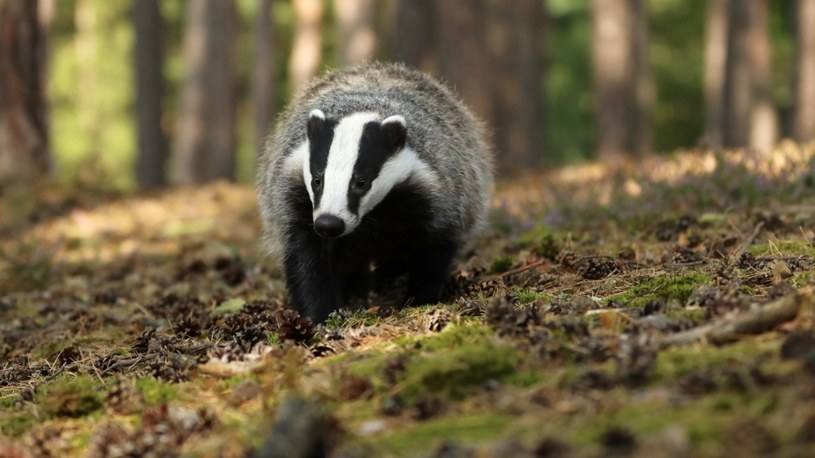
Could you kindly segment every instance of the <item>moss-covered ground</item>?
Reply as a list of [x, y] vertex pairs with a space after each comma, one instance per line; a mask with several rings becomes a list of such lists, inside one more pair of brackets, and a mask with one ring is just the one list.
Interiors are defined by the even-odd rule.
[[[330, 456], [814, 456], [815, 450], [815, 165], [813, 148], [787, 144], [766, 156], [696, 151], [612, 166], [594, 164], [535, 173], [498, 183], [489, 228], [457, 264], [442, 304], [399, 308], [400, 285], [316, 326], [285, 307], [285, 286], [275, 260], [263, 255], [253, 189], [224, 183], [138, 196], [114, 196], [47, 185], [2, 188], [0, 200], [0, 456], [246, 456], [261, 450], [269, 457], [280, 443], [313, 444]], [[676, 336], [749, 316], [763, 321], [715, 346], [703, 337], [676, 340]], [[762, 308], [795, 295], [799, 308], [782, 319], [761, 316]]]

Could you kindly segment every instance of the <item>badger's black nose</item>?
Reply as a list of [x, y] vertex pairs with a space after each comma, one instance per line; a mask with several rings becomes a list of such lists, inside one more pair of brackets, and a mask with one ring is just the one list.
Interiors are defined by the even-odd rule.
[[324, 238], [331, 239], [336, 238], [343, 234], [345, 227], [343, 220], [333, 215], [320, 215], [314, 222], [314, 229], [318, 235]]

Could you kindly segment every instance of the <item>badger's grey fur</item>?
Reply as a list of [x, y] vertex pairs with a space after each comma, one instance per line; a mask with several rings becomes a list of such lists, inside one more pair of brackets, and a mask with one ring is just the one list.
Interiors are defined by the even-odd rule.
[[492, 166], [479, 122], [449, 89], [429, 77], [401, 65], [372, 63], [331, 72], [316, 80], [293, 100], [280, 118], [259, 162], [257, 184], [266, 245], [282, 256], [291, 305], [314, 321], [321, 321], [355, 295], [365, 296], [374, 282], [408, 273], [408, 301], [418, 305], [437, 301], [448, 278], [455, 254], [484, 225], [492, 182]]

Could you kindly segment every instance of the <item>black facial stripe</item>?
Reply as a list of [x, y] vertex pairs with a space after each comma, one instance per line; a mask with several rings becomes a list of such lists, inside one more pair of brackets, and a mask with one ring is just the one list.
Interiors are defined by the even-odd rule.
[[[397, 150], [390, 147], [379, 122], [369, 122], [364, 126], [360, 140], [357, 160], [354, 165], [353, 175], [348, 190], [348, 208], [353, 214], [358, 215], [361, 199], [371, 189], [371, 184], [379, 174], [384, 164]], [[364, 180], [364, 186], [359, 186], [356, 180]]]
[[[322, 194], [324, 173], [326, 168], [329, 151], [334, 135], [334, 129], [338, 123], [336, 120], [329, 119], [323, 120], [316, 120], [312, 119], [310, 122], [318, 121], [309, 126], [309, 159], [310, 169], [312, 176], [312, 189], [314, 196], [314, 208], [318, 208]], [[314, 178], [321, 179], [318, 185]]]

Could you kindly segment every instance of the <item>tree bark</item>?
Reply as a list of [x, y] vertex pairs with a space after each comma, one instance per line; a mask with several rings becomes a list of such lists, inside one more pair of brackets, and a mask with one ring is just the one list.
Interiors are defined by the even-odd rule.
[[289, 64], [289, 77], [295, 92], [299, 91], [316, 74], [322, 58], [321, 47], [321, 29], [324, 7], [322, 0], [293, 0], [296, 20], [296, 27], [293, 46]]
[[493, 107], [491, 73], [494, 69], [485, 55], [488, 48], [486, 38], [483, 30], [485, 22], [484, 16], [488, 5], [488, 0], [446, 0], [435, 2], [435, 13], [443, 27], [439, 27], [439, 70], [442, 76], [454, 86], [461, 97], [477, 116], [489, 126], [494, 126], [495, 121]]
[[513, 173], [535, 166], [542, 156], [541, 133], [544, 125], [543, 84], [544, 4], [538, 0], [519, 0], [509, 4], [501, 0], [490, 0], [488, 10], [490, 14], [485, 28], [488, 39], [488, 54], [495, 65], [491, 72], [483, 74], [485, 79], [492, 80], [492, 124], [495, 147], [500, 157], [499, 171]]
[[373, 0], [334, 0], [334, 9], [338, 27], [340, 46], [340, 55], [342, 63], [347, 65], [357, 64], [369, 60], [373, 57], [376, 50], [377, 41], [374, 26], [374, 16], [376, 4]]
[[630, 151], [639, 157], [651, 151], [651, 141], [650, 116], [654, 98], [653, 84], [649, 68], [648, 49], [648, 29], [647, 6], [646, 0], [629, 0], [631, 11], [631, 25], [632, 37], [631, 41], [632, 85], [632, 99], [630, 119], [632, 133], [629, 142]]
[[629, 153], [631, 133], [630, 116], [633, 97], [632, 84], [633, 78], [632, 71], [632, 15], [630, 14], [628, 0], [594, 0], [592, 12], [592, 55], [596, 104], [597, 130], [597, 154], [600, 159], [606, 161], [613, 161]]
[[[774, 147], [778, 139], [778, 119], [773, 98], [771, 50], [769, 30], [768, 5], [766, 0], [750, 0], [749, 4], [750, 22], [749, 20], [750, 60], [752, 87], [752, 101], [750, 125], [750, 147], [759, 151], [769, 151]], [[815, 26], [815, 22], [809, 26]]]
[[235, 8], [232, 0], [190, 0], [188, 8], [183, 47], [183, 56], [186, 72], [181, 95], [181, 112], [174, 151], [175, 181], [180, 184], [203, 183], [221, 178], [235, 179], [235, 148], [236, 138], [235, 127], [236, 91], [234, 53], [235, 39]]
[[433, 51], [436, 47], [435, 39], [436, 35], [434, 0], [396, 0], [394, 31], [392, 39], [393, 56], [396, 61], [400, 61], [427, 72], [434, 72], [438, 66], [436, 56]]
[[0, 180], [32, 178], [46, 174], [52, 168], [49, 149], [45, 90], [46, 38], [38, 13], [38, 2], [29, 0], [0, 0]]
[[723, 134], [723, 142], [725, 147], [743, 147], [747, 145], [749, 137], [752, 86], [750, 50], [750, 4], [751, 0], [731, 0], [729, 4], [728, 20], [729, 28], [724, 100], [724, 114], [725, 126]]
[[138, 148], [136, 170], [137, 183], [140, 188], [153, 188], [166, 185], [165, 172], [166, 155], [164, 137], [162, 130], [163, 63], [162, 44], [162, 20], [157, 0], [139, 0], [134, 3], [133, 10], [135, 30], [135, 44], [134, 51], [136, 75], [136, 110], [138, 130]]
[[725, 79], [727, 58], [728, 28], [728, 0], [710, 0], [708, 4], [705, 55], [704, 89], [706, 122], [706, 140], [709, 146], [716, 149], [721, 148], [723, 140], [724, 120], [724, 112], [723, 108]]
[[273, 102], [273, 90], [276, 86], [276, 74], [275, 59], [277, 52], [272, 5], [272, 0], [260, 0], [255, 25], [255, 34], [254, 55], [251, 89], [251, 95], [254, 117], [254, 138], [256, 151], [261, 151], [264, 147], [265, 141], [275, 108]]
[[792, 137], [796, 140], [802, 142], [815, 140], [815, 0], [797, 0], [795, 6], [796, 14], [795, 55], [793, 85]]

